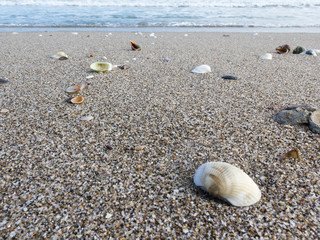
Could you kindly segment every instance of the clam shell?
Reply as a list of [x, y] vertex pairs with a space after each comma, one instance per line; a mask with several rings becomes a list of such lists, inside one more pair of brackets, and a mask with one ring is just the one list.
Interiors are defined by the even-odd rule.
[[84, 98], [82, 96], [78, 96], [73, 98], [70, 100], [71, 103], [76, 104], [81, 104], [83, 102]]
[[302, 55], [310, 55], [317, 56], [317, 55], [316, 51], [311, 49], [312, 50], [307, 50], [300, 53]]
[[286, 44], [281, 46], [280, 45], [277, 49], [276, 47], [276, 51], [280, 54], [286, 54], [290, 52], [290, 46]]
[[79, 91], [80, 91], [80, 86], [78, 85], [73, 85], [75, 86], [68, 87], [66, 90], [66, 92], [71, 93], [75, 93]]
[[135, 42], [131, 41], [130, 44], [131, 42], [131, 49], [135, 51], [140, 51], [141, 49], [141, 47], [137, 44]]
[[259, 59], [264, 60], [271, 60], [272, 58], [272, 54], [268, 53], [266, 53], [266, 54], [259, 57]]
[[196, 67], [190, 72], [195, 73], [203, 73], [201, 74], [211, 72], [211, 67], [207, 65], [200, 65]]
[[209, 162], [200, 166], [196, 171], [194, 177], [194, 183], [212, 195], [216, 197], [222, 198], [226, 200], [235, 206], [248, 206], [253, 204], [259, 201], [261, 197], [261, 192], [259, 188], [249, 176], [240, 169], [227, 163], [221, 162]]
[[68, 59], [68, 57], [66, 53], [61, 51], [62, 52], [57, 52], [56, 54], [51, 56], [51, 58], [55, 59], [62, 60]]
[[112, 64], [107, 62], [94, 62], [96, 63], [92, 63], [90, 66], [90, 67], [93, 71], [102, 72], [111, 71], [112, 69]]

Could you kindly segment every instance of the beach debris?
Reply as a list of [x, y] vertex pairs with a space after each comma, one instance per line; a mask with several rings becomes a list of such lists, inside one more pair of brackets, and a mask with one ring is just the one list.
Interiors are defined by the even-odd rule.
[[224, 79], [233, 80], [237, 80], [238, 78], [238, 77], [230, 75], [225, 75], [220, 78]]
[[16, 32], [12, 32], [13, 35], [18, 35], [20, 33]]
[[134, 51], [140, 51], [141, 49], [141, 47], [137, 44], [135, 42], [131, 41], [130, 44], [131, 42], [131, 49]]
[[95, 57], [91, 54], [87, 56], [89, 57], [87, 58], [91, 58]]
[[124, 149], [126, 150], [140, 151], [146, 148], [145, 147], [145, 146], [134, 146], [132, 147], [128, 147]]
[[93, 75], [89, 75], [85, 78], [88, 79], [94, 78], [94, 76]]
[[107, 150], [112, 150], [114, 148], [110, 145], [106, 145], [105, 148]]
[[300, 53], [300, 54], [304, 55], [308, 55], [317, 56], [317, 54], [315, 50], [307, 50]]
[[196, 67], [190, 72], [195, 73], [201, 73], [199, 74], [207, 73], [211, 72], [211, 67], [207, 65], [200, 65]]
[[309, 118], [309, 127], [312, 132], [320, 134], [320, 110], [317, 110], [313, 112], [312, 113]]
[[0, 79], [0, 85], [8, 83], [9, 81], [4, 79]]
[[294, 149], [289, 151], [288, 152], [281, 156], [280, 160], [283, 160], [287, 158], [293, 158], [299, 160], [300, 160], [300, 158], [298, 150]]
[[81, 96], [77, 96], [73, 98], [70, 100], [70, 103], [76, 104], [80, 104], [83, 103], [84, 98]]
[[280, 54], [286, 54], [290, 52], [290, 46], [286, 44], [281, 46], [280, 45], [277, 49], [276, 47], [276, 51]]
[[298, 46], [293, 50], [293, 54], [299, 54], [305, 51], [306, 49], [300, 46]]
[[70, 34], [77, 35], [78, 35], [78, 32], [73, 32]]
[[130, 66], [126, 65], [118, 65], [120, 66], [116, 66], [120, 69], [125, 70], [130, 69]]
[[7, 113], [11, 110], [4, 108], [0, 110], [0, 113]]
[[296, 106], [291, 106], [275, 114], [274, 119], [274, 120], [280, 124], [287, 125], [291, 125], [308, 124], [309, 122], [309, 117], [312, 112], [316, 111], [316, 108], [311, 107], [307, 105], [294, 105]]
[[261, 197], [261, 192], [259, 188], [251, 178], [244, 172], [239, 168], [227, 163], [221, 162], [208, 162], [201, 165], [196, 171], [194, 177], [194, 181], [195, 185], [200, 187], [207, 192], [215, 197], [222, 198], [226, 200], [235, 206], [248, 206], [253, 204], [259, 201]]
[[66, 92], [71, 93], [71, 94], [76, 93], [85, 89], [88, 88], [89, 83], [85, 81], [84, 81], [79, 85], [74, 85], [70, 87], [69, 86], [66, 90]]
[[84, 91], [82, 90], [87, 89], [90, 84], [88, 82], [84, 81], [80, 84], [80, 91]]
[[67, 54], [65, 52], [61, 51], [59, 52], [58, 52], [55, 54], [51, 56], [51, 58], [59, 60], [67, 60], [68, 58]]
[[84, 116], [79, 119], [82, 121], [89, 121], [93, 119], [93, 116], [89, 115], [88, 116]]
[[168, 62], [172, 60], [169, 58], [165, 58], [161, 61], [164, 62]]
[[67, 93], [75, 93], [79, 91], [80, 91], [80, 85], [73, 85], [75, 86], [68, 87], [66, 90]]
[[94, 71], [98, 72], [102, 72], [111, 71], [112, 69], [113, 68], [111, 63], [105, 62], [95, 62], [90, 65], [90, 68]]
[[271, 60], [272, 58], [272, 54], [268, 53], [265, 54], [259, 57], [259, 59], [264, 60]]

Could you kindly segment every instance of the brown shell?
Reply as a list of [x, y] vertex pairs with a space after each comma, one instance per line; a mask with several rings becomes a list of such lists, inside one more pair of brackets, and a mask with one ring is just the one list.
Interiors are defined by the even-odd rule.
[[281, 46], [280, 45], [277, 49], [276, 47], [276, 51], [280, 54], [286, 54], [290, 52], [290, 46], [286, 44]]
[[84, 98], [82, 96], [78, 96], [73, 98], [70, 100], [71, 103], [76, 104], [81, 104], [83, 102]]
[[140, 51], [141, 49], [141, 47], [137, 44], [135, 42], [131, 41], [131, 49], [135, 51]]

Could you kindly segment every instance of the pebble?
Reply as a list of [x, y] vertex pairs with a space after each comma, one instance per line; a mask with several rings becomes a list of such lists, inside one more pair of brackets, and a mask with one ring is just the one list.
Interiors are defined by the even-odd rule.
[[225, 75], [221, 77], [222, 79], [233, 80], [237, 80], [238, 78], [238, 77], [230, 75]]

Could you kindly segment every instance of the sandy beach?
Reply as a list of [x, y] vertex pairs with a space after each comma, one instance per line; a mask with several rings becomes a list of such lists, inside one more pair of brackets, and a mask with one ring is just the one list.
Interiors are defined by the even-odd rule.
[[[0, 33], [0, 79], [10, 81], [0, 85], [0, 235], [2, 239], [260, 239], [317, 239], [320, 232], [320, 178], [320, 135], [312, 132], [307, 126], [279, 125], [272, 117], [286, 107], [304, 104], [320, 109], [320, 56], [277, 54], [275, 50], [279, 45], [302, 46], [308, 49], [320, 49], [319, 40], [320, 34], [305, 33], [205, 33], [71, 32], [40, 32], [36, 33]], [[226, 162], [240, 168], [249, 175], [260, 188], [262, 196], [260, 201], [248, 207], [236, 207], [212, 197], [193, 184], [193, 175], [200, 165], [209, 161]], [[90, 63], [106, 61], [116, 65], [128, 65], [129, 69], [117, 69], [105, 73], [91, 72]], [[70, 95], [65, 89], [85, 81], [91, 84], [80, 93]], [[212, 72], [204, 74], [195, 74], [190, 71], [200, 64], [210, 65]], [[78, 95], [85, 97], [83, 104], [71, 104], [65, 100]], [[293, 148], [298, 150], [301, 159], [281, 157]], [[49, 57], [62, 50], [70, 57], [66, 60], [56, 60]], [[143, 50], [132, 52], [129, 41], [137, 42]], [[239, 80], [222, 80], [223, 75], [235, 75]], [[259, 56], [272, 53], [272, 60], [260, 60]], [[81, 116], [93, 116], [92, 121], [80, 121]]]

